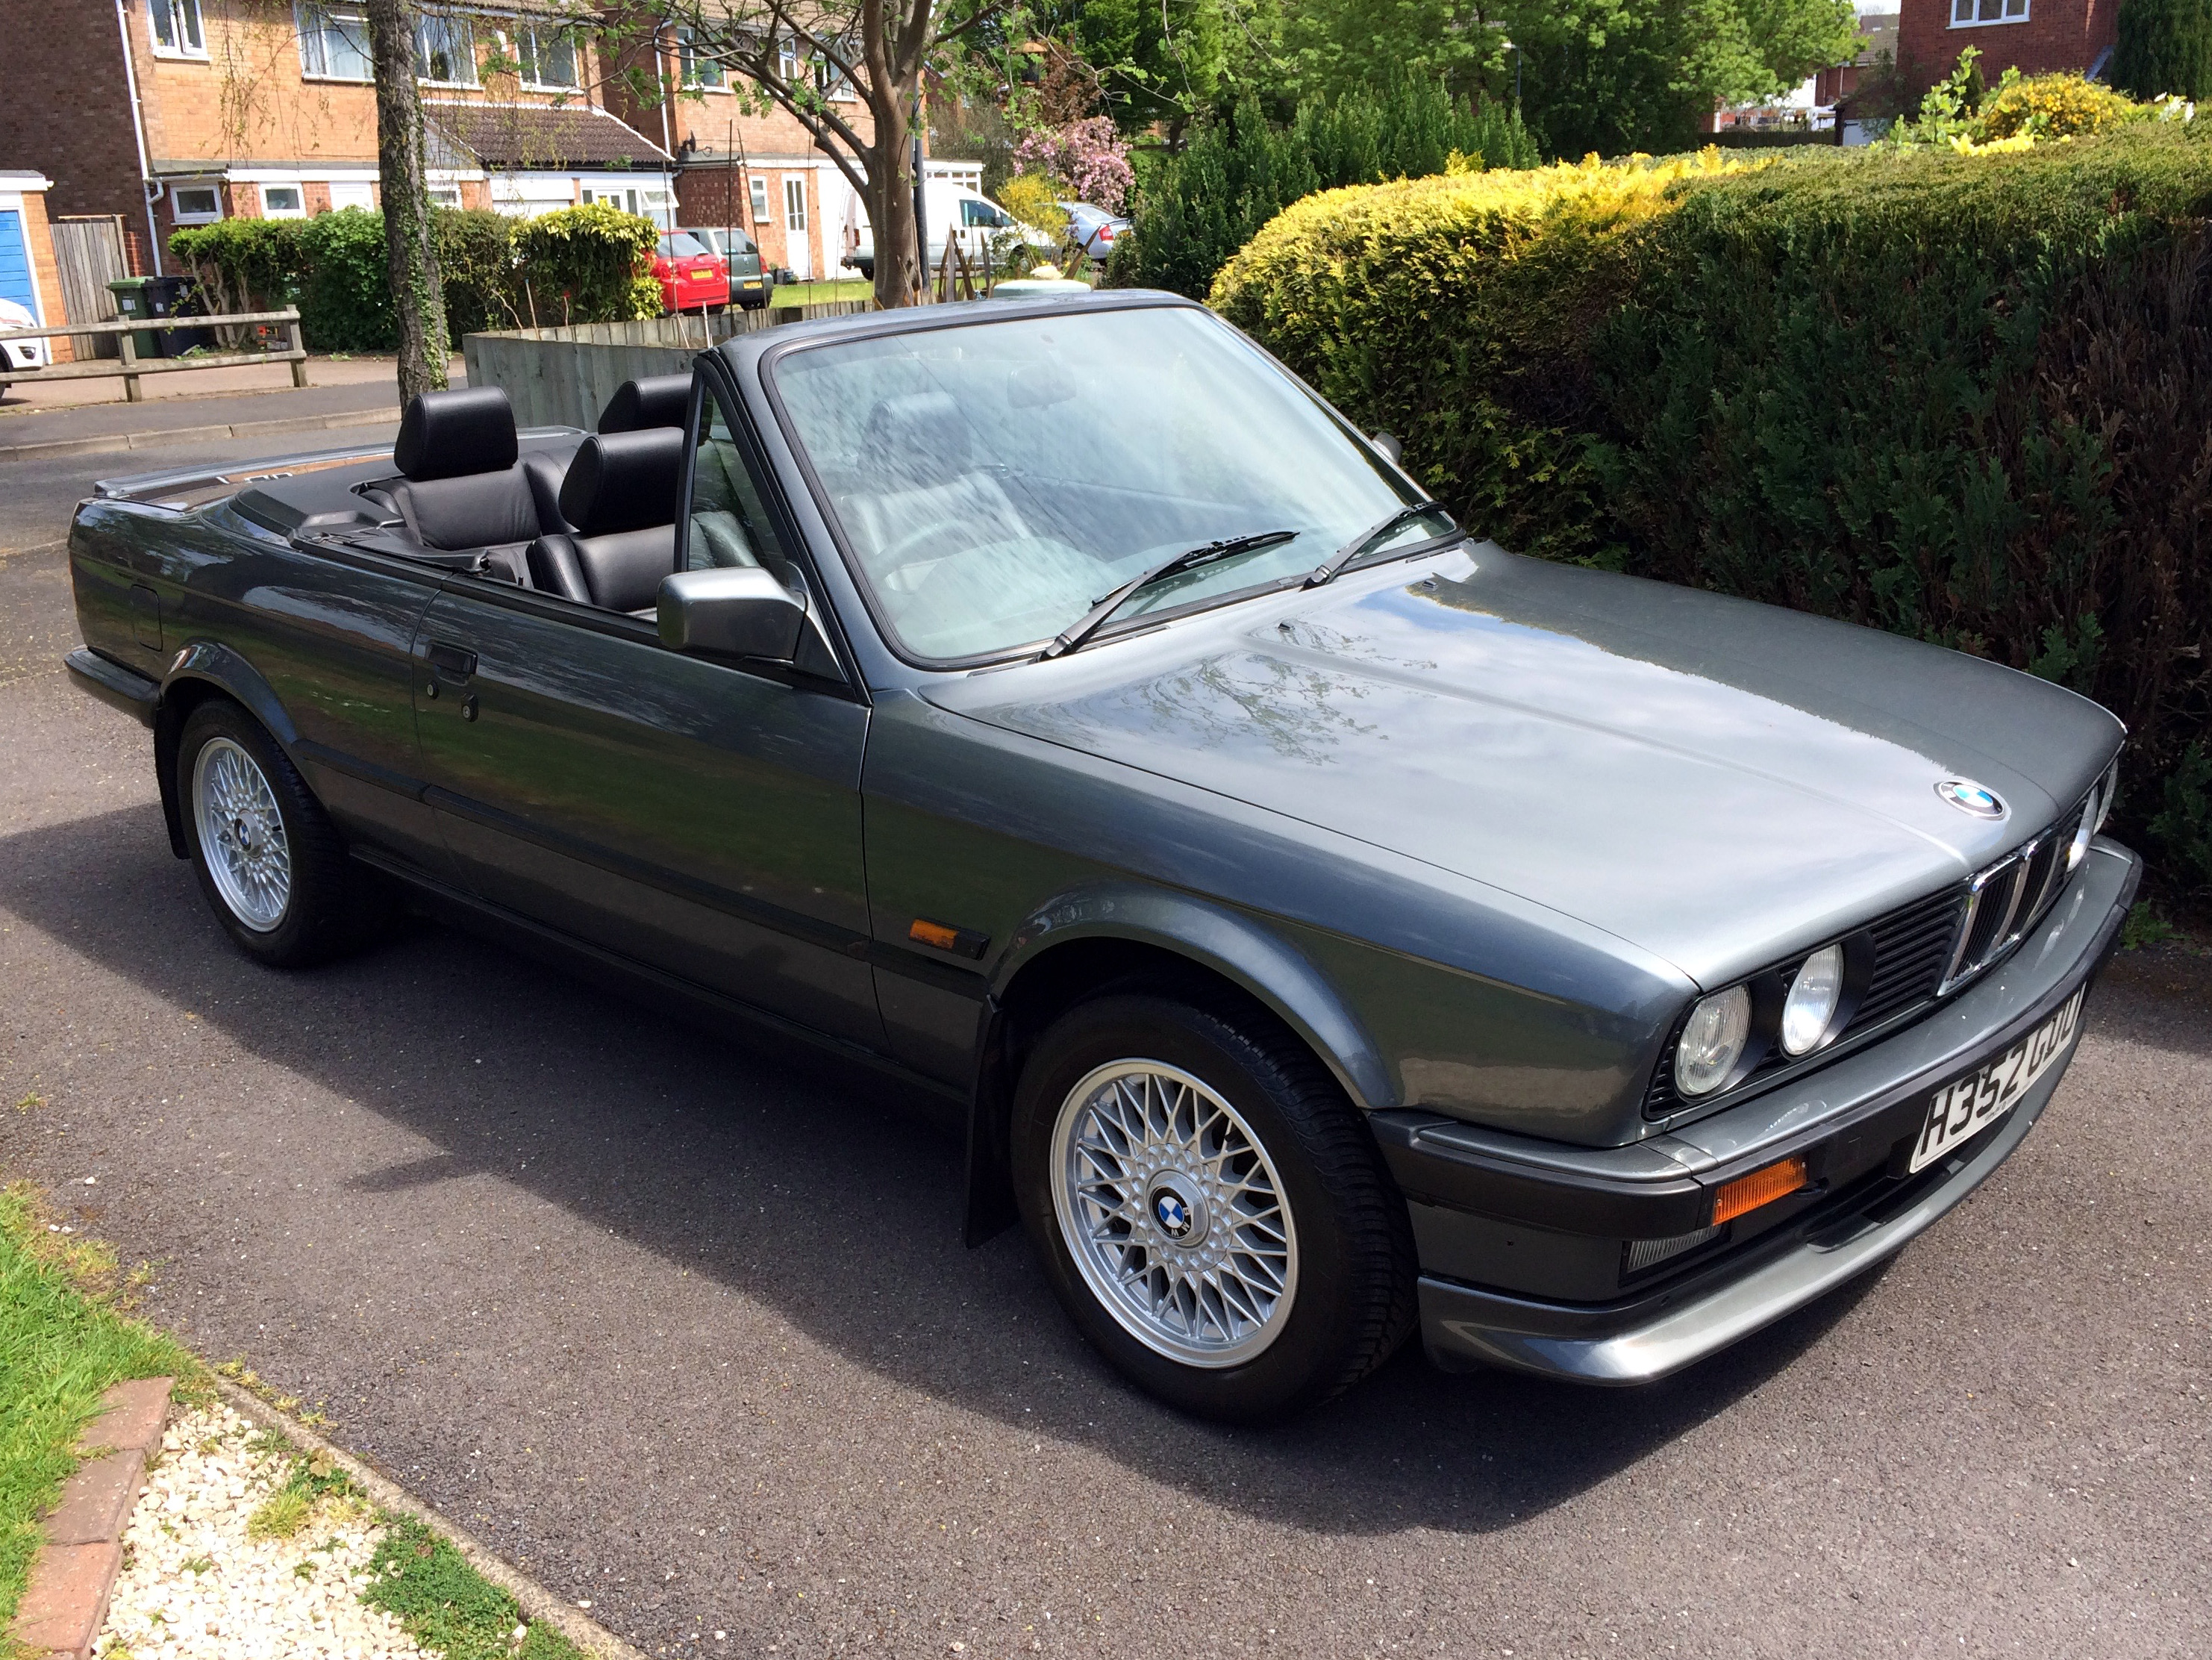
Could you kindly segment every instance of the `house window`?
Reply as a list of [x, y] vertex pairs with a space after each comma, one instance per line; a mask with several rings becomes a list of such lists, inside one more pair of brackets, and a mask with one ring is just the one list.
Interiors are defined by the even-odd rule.
[[556, 91], [575, 90], [578, 87], [575, 41], [568, 29], [527, 24], [518, 25], [514, 37], [516, 53], [521, 65], [520, 78], [525, 85], [540, 89]]
[[305, 218], [303, 187], [297, 184], [264, 184], [261, 188], [263, 216], [267, 218]]
[[368, 82], [374, 79], [365, 13], [359, 6], [327, 6], [303, 3], [295, 9], [303, 74], [312, 77], [354, 82]]
[[373, 210], [375, 205], [374, 185], [365, 180], [341, 180], [331, 182], [329, 187], [332, 210], [341, 210], [349, 208]]
[[200, 0], [148, 0], [148, 9], [155, 51], [159, 55], [207, 57], [207, 52], [202, 22]]
[[817, 58], [813, 65], [817, 89], [828, 99], [842, 101], [851, 101], [856, 97], [851, 81], [827, 58]]
[[434, 206], [457, 210], [462, 207], [461, 192], [458, 184], [431, 184], [426, 186], [425, 194], [430, 204]]
[[1966, 27], [2027, 21], [2029, 15], [2029, 0], [1952, 0], [1951, 27]]
[[698, 32], [690, 27], [681, 27], [678, 32], [682, 84], [686, 87], [720, 90], [726, 86], [726, 68], [721, 61], [708, 54], [708, 43], [702, 40]]
[[477, 76], [471, 27], [467, 19], [449, 15], [425, 15], [418, 19], [415, 28], [417, 79], [437, 85], [476, 86]]
[[795, 39], [787, 37], [779, 40], [777, 46], [778, 77], [787, 86], [796, 86], [799, 78], [799, 60], [798, 45]]
[[765, 179], [755, 175], [750, 181], [750, 188], [752, 217], [756, 222], [768, 222], [770, 218], [769, 185]]
[[223, 216], [219, 189], [213, 185], [180, 185], [172, 188], [172, 216], [178, 224], [204, 223], [219, 220]]
[[787, 230], [804, 233], [808, 228], [805, 179], [804, 175], [787, 178], [784, 184], [785, 212]]

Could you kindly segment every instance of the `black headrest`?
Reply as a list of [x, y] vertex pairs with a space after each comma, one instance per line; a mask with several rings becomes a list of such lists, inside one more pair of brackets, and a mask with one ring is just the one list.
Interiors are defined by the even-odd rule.
[[918, 393], [879, 400], [868, 417], [864, 440], [866, 462], [894, 477], [923, 484], [942, 483], [969, 470], [970, 441], [968, 426], [953, 398], [945, 393]]
[[495, 386], [472, 387], [427, 392], [410, 399], [404, 410], [394, 452], [395, 464], [409, 479], [420, 482], [495, 471], [512, 466], [518, 458], [516, 428], [511, 404], [504, 390]]
[[596, 537], [674, 523], [685, 447], [682, 429], [655, 426], [641, 430], [599, 435], [586, 440], [568, 467], [559, 496], [559, 508], [580, 537]]
[[683, 427], [686, 421], [692, 378], [688, 373], [634, 379], [623, 383], [610, 400], [600, 417], [598, 431], [604, 434], [663, 427]]

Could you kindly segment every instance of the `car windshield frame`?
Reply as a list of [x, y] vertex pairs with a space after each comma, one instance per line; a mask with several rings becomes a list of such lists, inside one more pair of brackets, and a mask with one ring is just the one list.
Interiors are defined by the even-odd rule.
[[[852, 342], [1053, 319], [1076, 310], [1087, 313], [1189, 310], [1219, 327], [1231, 348], [1241, 349], [1304, 398], [1406, 507], [1432, 502], [1355, 426], [1279, 361], [1202, 306], [1171, 295], [1133, 294], [1106, 302], [984, 302], [958, 307], [958, 315], [901, 316], [896, 324], [843, 328], [765, 345], [755, 361], [755, 372], [782, 437], [828, 530], [832, 544], [878, 639], [895, 659], [914, 669], [954, 673], [1035, 660], [1052, 635], [958, 655], [933, 655], [908, 642], [891, 615], [786, 399], [777, 372], [790, 358]], [[1085, 652], [1120, 638], [1269, 593], [1297, 588], [1334, 548], [1319, 547], [1293, 571], [1204, 593], [1187, 602], [1158, 604], [1107, 623], [1086, 642]], [[1466, 538], [1465, 530], [1454, 523], [1442, 533], [1403, 543], [1387, 542], [1349, 562], [1344, 574], [1441, 550]], [[1166, 579], [1158, 586], [1169, 591], [1202, 581], [1210, 571], [1203, 568]], [[985, 314], [983, 307], [1003, 307], [1006, 315]], [[1449, 519], [1443, 502], [1434, 502], [1438, 515]]]

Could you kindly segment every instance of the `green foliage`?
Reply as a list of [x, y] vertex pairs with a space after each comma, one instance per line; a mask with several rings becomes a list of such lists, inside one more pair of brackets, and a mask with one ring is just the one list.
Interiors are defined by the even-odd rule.
[[2212, 895], [2212, 752], [2203, 740], [2192, 742], [2163, 782], [2161, 810], [2149, 821], [2151, 835], [2165, 855], [2166, 874], [2185, 887]]
[[1066, 231], [1070, 220], [1066, 210], [1059, 206], [1060, 192], [1052, 180], [1039, 174], [1025, 173], [1009, 179], [998, 193], [997, 200], [1017, 221], [1058, 238]]
[[2179, 929], [2160, 915], [2149, 901], [2139, 901], [2131, 906], [2123, 922], [2120, 947], [2124, 951], [2133, 951], [2168, 942], [2180, 937]]
[[663, 304], [661, 290], [651, 274], [651, 261], [659, 233], [651, 220], [599, 203], [554, 211], [522, 222], [514, 239], [521, 282], [538, 323], [546, 325], [635, 319], [659, 315]]
[[[554, 1628], [541, 1622], [525, 1622], [514, 1598], [482, 1578], [451, 1543], [414, 1518], [398, 1517], [391, 1522], [370, 1562], [371, 1587], [362, 1594], [362, 1602], [392, 1614], [419, 1645], [443, 1653], [447, 1660], [582, 1660], [581, 1653]], [[512, 1639], [514, 1630], [527, 1623], [526, 1635], [520, 1645]]]
[[2166, 112], [2134, 100], [2073, 72], [2023, 77], [2016, 68], [2006, 68], [1994, 90], [1986, 88], [1978, 69], [1979, 50], [1970, 46], [1962, 51], [1951, 72], [1927, 92], [1914, 119], [1896, 124], [1884, 142], [1900, 149], [1945, 143], [1970, 155], [1977, 146], [2000, 145], [2024, 149], [2038, 140], [2091, 136]]
[[114, 1264], [112, 1256], [74, 1234], [51, 1233], [31, 1188], [21, 1183], [0, 1190], [0, 1631], [5, 1631], [25, 1588], [29, 1566], [42, 1535], [39, 1519], [76, 1463], [70, 1450], [81, 1431], [97, 1415], [102, 1394], [119, 1381], [155, 1376], [193, 1377], [198, 1367], [187, 1353], [170, 1341], [118, 1312], [113, 1304]]
[[[382, 215], [353, 207], [306, 220], [229, 220], [173, 233], [169, 251], [194, 273], [210, 310], [232, 313], [298, 305], [307, 345], [315, 351], [390, 351], [397, 340]], [[512, 221], [492, 211], [435, 209], [433, 213], [453, 344], [467, 332], [514, 325]]]
[[1196, 297], [1206, 295], [1221, 265], [1277, 212], [1316, 191], [1393, 179], [1532, 163], [1535, 147], [1516, 119], [1496, 104], [1474, 111], [1433, 82], [1403, 77], [1381, 94], [1359, 91], [1301, 104], [1286, 126], [1267, 120], [1257, 99], [1241, 100], [1227, 119], [1200, 129], [1178, 158], [1158, 164], [1139, 196], [1131, 233], [1118, 244], [1111, 269], [1115, 283], [1169, 289]]
[[2212, 478], [2195, 436], [2212, 429], [2212, 148], [2191, 123], [2154, 120], [2015, 155], [1801, 149], [1753, 168], [1686, 170], [1656, 193], [1601, 180], [1519, 188], [1497, 175], [1346, 191], [1293, 208], [1223, 271], [1213, 301], [1365, 427], [1401, 435], [1412, 467], [1471, 523], [1521, 551], [1608, 566], [1887, 629], [2051, 677], [2095, 697], [2130, 723], [2132, 771], [2156, 858], [2180, 880], [2203, 881], [2211, 781], [2186, 756], [2212, 744]]
[[1439, 80], [1457, 94], [1511, 100], [1518, 62], [1522, 115], [1547, 155], [1567, 159], [1688, 149], [1698, 119], [1718, 102], [1739, 102], [1779, 94], [1819, 67], [1848, 60], [1858, 35], [1850, 0], [1425, 0], [1425, 3], [1378, 6], [1367, 0], [1303, 0], [1284, 17], [1284, 52], [1298, 87], [1311, 94], [1383, 86], [1403, 73]]
[[2121, 0], [2117, 20], [2117, 39], [2111, 66], [2112, 83], [2138, 99], [2149, 100], [2170, 94], [2193, 100], [2212, 96], [2212, 0]]

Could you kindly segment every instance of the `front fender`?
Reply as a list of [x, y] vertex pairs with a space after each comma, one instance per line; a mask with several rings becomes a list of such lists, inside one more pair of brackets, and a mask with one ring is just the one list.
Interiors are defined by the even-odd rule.
[[1031, 913], [1016, 931], [991, 976], [994, 1001], [1001, 1001], [1024, 970], [1049, 952], [1081, 939], [1106, 939], [1154, 946], [1213, 970], [1260, 1000], [1294, 1029], [1329, 1068], [1357, 1105], [1368, 1110], [1397, 1104], [1391, 1073], [1375, 1040], [1340, 991], [1316, 965], [1259, 920], [1237, 910], [1189, 894], [1134, 882], [1109, 881], [1065, 895]]
[[164, 816], [173, 852], [179, 859], [188, 858], [176, 772], [176, 761], [183, 722], [192, 707], [211, 692], [220, 692], [243, 706], [268, 730], [289, 757], [300, 737], [296, 727], [264, 676], [234, 650], [215, 642], [197, 642], [179, 650], [162, 677], [154, 718], [156, 771]]

